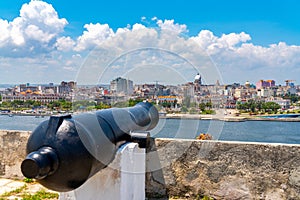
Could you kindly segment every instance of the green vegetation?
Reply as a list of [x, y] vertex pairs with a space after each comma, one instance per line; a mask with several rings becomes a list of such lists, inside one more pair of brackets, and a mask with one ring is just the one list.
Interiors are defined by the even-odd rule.
[[280, 106], [280, 105], [274, 102], [264, 102], [258, 101], [250, 100], [247, 102], [237, 102], [237, 109], [241, 111], [242, 112], [247, 112], [255, 113], [257, 112], [264, 113], [268, 112], [266, 113], [272, 114], [272, 113], [276, 114], [281, 107]]
[[22, 196], [22, 200], [35, 200], [50, 199], [58, 199], [59, 196], [58, 193], [54, 193], [43, 191], [45, 190], [41, 190], [32, 195], [30, 194], [23, 194]]
[[199, 104], [199, 108], [201, 112], [201, 114], [212, 114], [216, 113], [212, 110], [212, 102], [208, 101], [210, 102], [204, 103], [203, 102]]
[[60, 110], [67, 111], [72, 109], [72, 103], [68, 101], [64, 100], [58, 100], [56, 101], [50, 102], [46, 105], [48, 109], [53, 110]]
[[[138, 99], [130, 99], [127, 101], [117, 102], [113, 104], [112, 103], [112, 107], [119, 107], [117, 108], [130, 107], [135, 106], [137, 104], [144, 101], [146, 99], [140, 98], [136, 98]], [[153, 102], [149, 102], [152, 103], [153, 105]]]
[[41, 103], [37, 101], [29, 100], [25, 101], [17, 100], [13, 100], [15, 101], [7, 102], [2, 102], [2, 104], [0, 104], [0, 108], [4, 109], [19, 110], [29, 109], [30, 107], [30, 109], [36, 107], [41, 106]]
[[215, 200], [211, 197], [205, 196], [200, 200]]
[[40, 200], [58, 199], [59, 195], [58, 193], [48, 192], [47, 192], [44, 190], [43, 189], [38, 191], [34, 194], [32, 194], [28, 193], [27, 188], [28, 190], [28, 185], [26, 184], [32, 184], [34, 181], [31, 179], [24, 179], [24, 183], [25, 182], [24, 186], [18, 188], [12, 191], [4, 193], [5, 194], [0, 195], [0, 200], [4, 200], [11, 199], [13, 198], [11, 197], [22, 198], [22, 200]]
[[285, 94], [287, 95], [283, 96], [283, 99], [290, 99], [291, 101], [291, 103], [295, 103], [299, 101], [300, 101], [300, 96], [294, 95], [296, 94], [290, 95], [292, 94]]
[[33, 183], [35, 181], [33, 179], [29, 178], [25, 178], [22, 180], [26, 183]]
[[146, 99], [137, 98], [139, 99], [129, 99], [128, 106], [130, 107], [136, 105], [136, 104], [144, 101]]
[[25, 189], [28, 187], [25, 185], [12, 191], [8, 192], [5, 193], [0, 196], [0, 199], [4, 199], [8, 197], [16, 195], [20, 193]]
[[138, 103], [143, 101], [145, 99], [130, 99], [129, 101], [119, 102], [116, 103], [112, 105], [101, 102], [83, 100], [72, 102], [64, 100], [57, 100], [50, 102], [42, 104], [41, 102], [32, 100], [28, 100], [24, 101], [18, 100], [3, 102], [0, 105], [0, 110], [6, 110], [20, 111], [37, 109], [45, 108], [50, 111], [62, 111], [79, 110], [90, 111], [95, 109], [97, 110], [101, 109], [105, 109], [113, 107], [124, 107], [133, 106]]

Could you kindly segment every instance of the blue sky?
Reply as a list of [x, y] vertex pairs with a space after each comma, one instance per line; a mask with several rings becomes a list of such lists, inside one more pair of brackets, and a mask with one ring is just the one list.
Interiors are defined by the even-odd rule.
[[[300, 13], [298, 12], [300, 5], [298, 1], [286, 0], [260, 1], [256, 0], [246, 1], [233, 0], [229, 1], [161, 1], [155, 0], [146, 2], [134, 0], [130, 1], [67, 1], [55, 0], [41, 1], [47, 5], [52, 5], [54, 10], [46, 9], [57, 22], [57, 25], [45, 25], [39, 21], [39, 14], [30, 18], [20, 17], [20, 11], [23, 4], [31, 5], [26, 12], [30, 13], [35, 9], [41, 11], [43, 4], [34, 7], [30, 0], [6, 0], [0, 2], [0, 20], [5, 21], [10, 25], [2, 27], [9, 29], [7, 38], [11, 38], [12, 42], [0, 38], [0, 48], [2, 48], [0, 68], [6, 69], [6, 73], [0, 74], [0, 83], [30, 82], [49, 81], [60, 82], [60, 79], [74, 79], [78, 74], [79, 67], [87, 60], [86, 56], [93, 47], [101, 45], [109, 38], [118, 36], [117, 29], [129, 29], [133, 33], [133, 25], [139, 24], [147, 28], [170, 28], [187, 38], [195, 39], [208, 53], [220, 72], [224, 82], [244, 82], [248, 79], [253, 82], [262, 79], [275, 79], [279, 82], [285, 82], [277, 79], [297, 79], [296, 74], [299, 70], [299, 54], [298, 46], [300, 46]], [[60, 51], [59, 45], [66, 48], [66, 41], [59, 38], [67, 39], [74, 49]], [[33, 33], [40, 29], [45, 40], [38, 40]], [[96, 38], [89, 38], [96, 34], [102, 41], [94, 42]], [[19, 27], [19, 35], [15, 36], [14, 27]], [[55, 62], [57, 55], [62, 56], [60, 63]], [[96, 25], [98, 23], [99, 27], [93, 26], [88, 30], [86, 25]], [[16, 18], [22, 18], [22, 24], [18, 24]], [[282, 72], [291, 71], [286, 76], [282, 77]], [[28, 71], [39, 70], [33, 75]], [[76, 55], [80, 59], [70, 60]], [[18, 72], [23, 76], [12, 76]], [[84, 32], [91, 32], [83, 38]], [[19, 65], [21, 64], [27, 65], [26, 69]], [[267, 59], [276, 58], [279, 60], [273, 61]], [[62, 67], [62, 63], [71, 63]], [[59, 16], [52, 15], [55, 11]], [[172, 47], [163, 47], [170, 50]], [[29, 26], [32, 24], [36, 25], [36, 27]], [[45, 74], [50, 74], [45, 78]], [[260, 54], [256, 54], [259, 50]]]
[[[68, 19], [69, 25], [66, 29], [67, 33], [73, 36], [79, 35], [83, 30], [84, 23], [107, 23], [114, 29], [124, 27], [128, 24], [133, 24], [141, 21], [141, 17], [145, 16], [149, 19], [155, 16], [161, 19], [173, 19], [178, 23], [187, 25], [189, 30], [189, 35], [195, 35], [202, 29], [207, 29], [212, 31], [217, 35], [233, 32], [245, 32], [251, 34], [253, 43], [267, 45], [284, 41], [289, 44], [300, 44], [300, 22], [300, 14], [299, 10], [300, 6], [299, 2], [295, 0], [288, 0], [284, 1], [278, 0], [266, 1], [256, 0], [246, 1], [234, 0], [224, 1], [220, 0], [208, 1], [183, 1], [181, 0], [167, 1], [154, 0], [146, 2], [142, 2], [138, 0], [124, 1], [101, 1], [89, 0], [83, 1], [75, 0], [71, 1], [49, 0], [47, 2], [53, 5], [59, 16]], [[11, 20], [19, 15], [19, 10], [23, 3], [28, 3], [29, 0], [6, 0], [0, 2], [0, 18]]]

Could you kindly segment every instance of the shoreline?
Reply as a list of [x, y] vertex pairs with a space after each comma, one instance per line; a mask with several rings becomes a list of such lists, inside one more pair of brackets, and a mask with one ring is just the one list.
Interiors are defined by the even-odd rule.
[[164, 116], [160, 116], [160, 118], [165, 119], [189, 119], [208, 120], [218, 120], [228, 122], [235, 122], [254, 121], [270, 121], [289, 122], [300, 122], [300, 117], [294, 118], [290, 117], [292, 118], [287, 117], [285, 118], [272, 117], [272, 115], [260, 116], [240, 116], [214, 115], [210, 115], [192, 114], [167, 114]]
[[[300, 117], [293, 118], [291, 117], [285, 117], [287, 118], [279, 117], [274, 117], [276, 116], [280, 116], [280, 114], [273, 117], [271, 116], [273, 115], [255, 116], [245, 116], [219, 115], [211, 115], [191, 114], [167, 114], [165, 115], [160, 115], [159, 118], [164, 119], [186, 119], [207, 120], [218, 120], [228, 122], [234, 122], [255, 121], [269, 121], [290, 122], [300, 122]], [[54, 115], [48, 114], [39, 114], [27, 113], [29, 114], [21, 113], [0, 113], [0, 115], [9, 116], [7, 117], [20, 116], [43, 117], [41, 118], [53, 116]], [[282, 114], [285, 115], [287, 114]]]

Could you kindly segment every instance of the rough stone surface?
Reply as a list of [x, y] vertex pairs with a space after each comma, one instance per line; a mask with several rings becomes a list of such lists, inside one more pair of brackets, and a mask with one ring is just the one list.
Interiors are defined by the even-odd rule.
[[233, 200], [281, 199], [300, 199], [300, 145], [266, 144], [250, 143], [225, 142], [190, 140], [155, 139], [148, 150], [147, 157], [147, 166], [146, 195], [150, 198], [181, 198], [196, 199], [203, 196], [213, 197], [215, 199]]
[[30, 135], [30, 131], [16, 131], [0, 130], [0, 176], [6, 178], [22, 178], [23, 176], [21, 172], [20, 167], [22, 160], [25, 158], [26, 154], [26, 144], [28, 139]]
[[[147, 149], [146, 178], [146, 195], [148, 199], [198, 199], [203, 196], [208, 196], [218, 199], [230, 200], [239, 199], [251, 200], [266, 199], [272, 200], [277, 199], [300, 200], [300, 145], [266, 144], [210, 141], [188, 140], [156, 139], [151, 141], [151, 146]], [[0, 177], [15, 178], [23, 178], [20, 168], [20, 164], [26, 155], [25, 151], [26, 145], [30, 132], [18, 131], [0, 131]]]

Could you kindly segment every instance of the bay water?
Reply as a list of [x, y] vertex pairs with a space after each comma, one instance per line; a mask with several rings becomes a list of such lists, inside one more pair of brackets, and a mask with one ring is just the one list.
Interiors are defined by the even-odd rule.
[[[184, 119], [160, 119], [157, 127], [150, 132], [152, 137], [169, 138], [193, 139], [201, 133], [208, 133], [213, 136], [213, 140], [237, 141], [260, 142], [277, 143], [300, 144], [300, 122], [257, 121], [233, 122], [227, 122], [215, 120], [206, 120]], [[33, 116], [16, 116], [10, 117], [7, 115], [0, 115], [0, 130], [21, 130], [32, 131], [43, 121], [50, 118], [46, 116], [37, 118]]]

